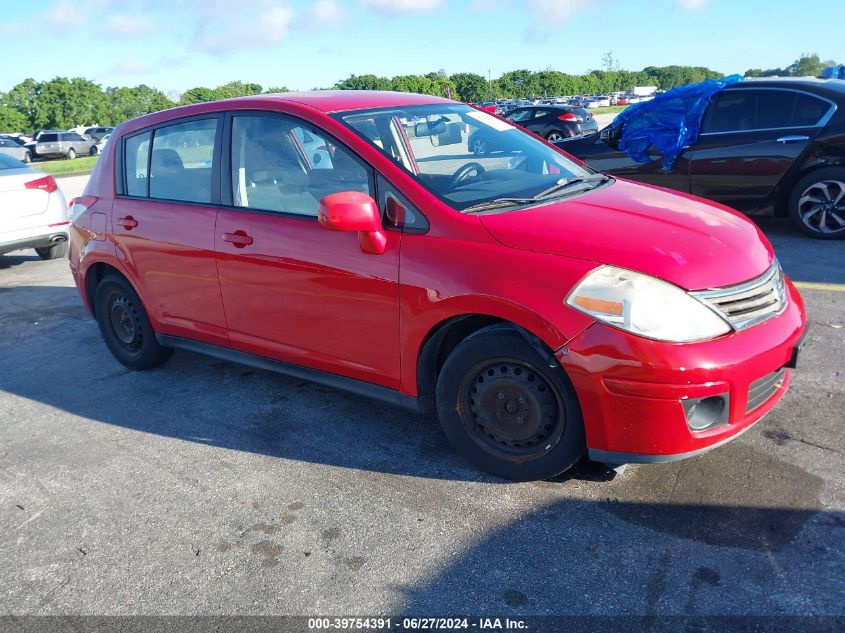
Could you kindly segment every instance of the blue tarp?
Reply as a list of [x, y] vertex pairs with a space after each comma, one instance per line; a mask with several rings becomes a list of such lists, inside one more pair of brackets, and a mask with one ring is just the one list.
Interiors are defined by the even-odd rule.
[[845, 79], [845, 65], [838, 65], [825, 69], [820, 76], [821, 78], [836, 79]]
[[610, 126], [617, 128], [621, 127], [619, 146], [631, 159], [639, 163], [652, 162], [647, 150], [653, 145], [663, 153], [663, 170], [670, 171], [684, 148], [695, 143], [699, 134], [702, 117], [712, 95], [729, 85], [742, 80], [741, 76], [734, 75], [718, 80], [711, 80], [673, 88], [647, 101], [632, 105], [618, 115]]

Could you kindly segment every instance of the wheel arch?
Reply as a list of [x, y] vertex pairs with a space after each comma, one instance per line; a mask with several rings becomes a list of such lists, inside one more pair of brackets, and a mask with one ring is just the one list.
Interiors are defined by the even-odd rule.
[[115, 275], [120, 277], [126, 281], [135, 291], [140, 296], [138, 289], [126, 275], [113, 265], [103, 261], [98, 261], [89, 265], [85, 272], [84, 281], [85, 299], [90, 309], [91, 314], [96, 318], [95, 297], [97, 287], [104, 278], [111, 275]]
[[788, 217], [788, 209], [789, 201], [797, 184], [804, 178], [815, 171], [822, 169], [834, 167], [845, 168], [845, 155], [833, 155], [826, 153], [823, 158], [814, 157], [810, 160], [806, 161], [797, 168], [788, 173], [778, 185], [778, 191], [773, 202], [773, 213], [775, 217]]
[[552, 348], [536, 334], [520, 324], [501, 316], [479, 312], [454, 315], [440, 321], [429, 330], [419, 348], [416, 365], [416, 382], [420, 410], [431, 413], [435, 411], [435, 391], [438, 375], [450, 353], [463, 341], [477, 332], [496, 326], [515, 330], [520, 333], [533, 348], [551, 364], [556, 364]]

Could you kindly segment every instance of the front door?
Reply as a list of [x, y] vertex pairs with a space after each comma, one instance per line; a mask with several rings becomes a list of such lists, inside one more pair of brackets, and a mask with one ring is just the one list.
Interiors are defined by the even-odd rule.
[[691, 189], [692, 193], [746, 212], [753, 211], [764, 205], [775, 187], [798, 158], [805, 152], [820, 129], [817, 125], [830, 108], [830, 104], [814, 96], [794, 90], [778, 89], [745, 88], [724, 90], [713, 97], [702, 121], [701, 133], [695, 145], [690, 166]]
[[231, 204], [219, 212], [216, 239], [219, 278], [232, 346], [238, 350], [394, 388], [399, 386], [398, 274], [401, 233], [388, 230], [388, 245], [383, 255], [364, 254], [359, 247], [357, 233], [327, 231], [316, 221], [320, 198], [334, 192], [354, 190], [374, 195], [373, 171], [348, 150], [319, 129], [293, 117], [274, 114], [236, 114], [231, 117], [230, 167], [222, 180]]

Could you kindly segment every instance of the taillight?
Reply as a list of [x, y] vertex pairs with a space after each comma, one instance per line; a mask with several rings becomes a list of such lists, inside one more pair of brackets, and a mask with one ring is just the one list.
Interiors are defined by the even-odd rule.
[[42, 178], [28, 182], [24, 185], [26, 189], [38, 189], [50, 193], [57, 190], [58, 186], [52, 175], [48, 175]]
[[73, 223], [79, 216], [90, 208], [98, 199], [96, 196], [81, 196], [71, 200], [68, 207], [68, 216]]
[[559, 116], [558, 119], [562, 121], [579, 121], [578, 117], [572, 113], [566, 113]]

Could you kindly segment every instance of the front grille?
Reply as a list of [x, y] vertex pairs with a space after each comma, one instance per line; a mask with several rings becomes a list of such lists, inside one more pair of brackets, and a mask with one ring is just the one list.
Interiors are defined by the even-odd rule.
[[750, 413], [770, 399], [781, 387], [785, 378], [786, 368], [784, 367], [768, 375], [753, 382], [749, 388], [746, 409], [746, 413]]
[[728, 321], [737, 330], [741, 330], [760, 323], [783, 312], [787, 304], [787, 299], [782, 270], [776, 260], [771, 268], [758, 278], [737, 285], [697, 292], [689, 293], [702, 301]]

